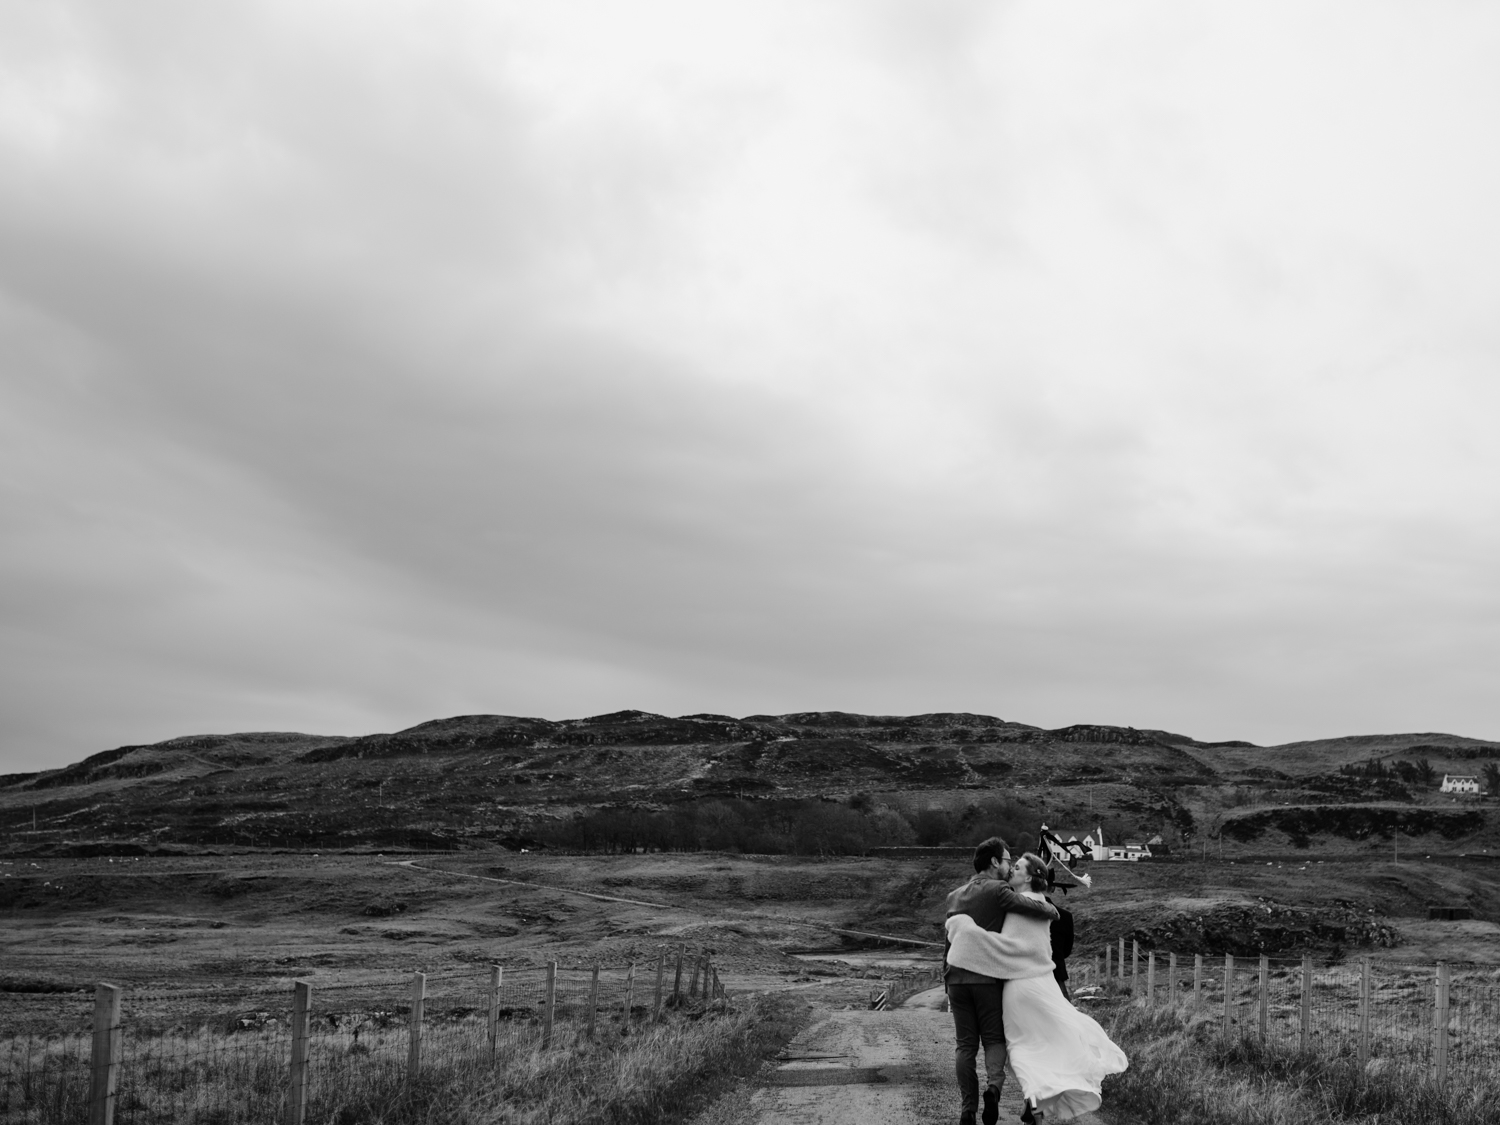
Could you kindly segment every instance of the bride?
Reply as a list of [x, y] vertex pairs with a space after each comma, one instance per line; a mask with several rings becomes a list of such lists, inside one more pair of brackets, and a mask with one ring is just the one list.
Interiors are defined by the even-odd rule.
[[[1008, 914], [999, 933], [986, 931], [965, 914], [948, 917], [949, 964], [1004, 980], [1003, 1010], [1009, 1069], [1018, 1081], [1027, 1104], [1022, 1122], [1065, 1121], [1098, 1108], [1103, 1077], [1125, 1071], [1129, 1061], [1095, 1020], [1071, 1006], [1053, 976], [1048, 921], [1013, 912]], [[1040, 899], [1047, 884], [1045, 866], [1038, 856], [1027, 852], [1015, 865], [1007, 881], [1016, 892]]]

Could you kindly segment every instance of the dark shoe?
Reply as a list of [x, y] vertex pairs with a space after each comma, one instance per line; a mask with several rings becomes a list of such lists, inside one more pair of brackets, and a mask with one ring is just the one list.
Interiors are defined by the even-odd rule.
[[1039, 1109], [1034, 1108], [1031, 1103], [1028, 1101], [1023, 1104], [1023, 1110], [1020, 1119], [1025, 1125], [1043, 1125], [1045, 1114]]
[[999, 1090], [994, 1086], [987, 1086], [983, 1093], [983, 1106], [981, 1116], [982, 1125], [997, 1125], [999, 1114]]

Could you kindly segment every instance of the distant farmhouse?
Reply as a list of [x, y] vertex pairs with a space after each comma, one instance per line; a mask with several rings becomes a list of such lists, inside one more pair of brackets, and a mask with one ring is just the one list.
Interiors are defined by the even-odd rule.
[[1443, 793], [1454, 793], [1478, 795], [1480, 791], [1480, 784], [1478, 776], [1445, 774], [1440, 790]]
[[[1098, 827], [1080, 840], [1076, 834], [1070, 834], [1065, 841], [1062, 833], [1053, 833], [1044, 825], [1042, 831], [1043, 842], [1051, 853], [1047, 858], [1057, 858], [1071, 865], [1076, 859], [1086, 857], [1098, 861], [1127, 861], [1132, 862], [1152, 858], [1153, 854], [1150, 844], [1128, 843], [1121, 845], [1106, 845], [1102, 830]], [[1160, 844], [1162, 839], [1158, 835], [1152, 843]]]
[[1160, 855], [1167, 855], [1167, 846], [1158, 834], [1145, 843], [1104, 844], [1104, 828], [1096, 828], [1080, 840], [1075, 832], [1055, 832], [1044, 824], [1041, 828], [1041, 856], [1048, 861], [1056, 859], [1071, 867], [1080, 859], [1113, 859], [1124, 862], [1134, 862]]
[[1060, 862], [1071, 868], [1078, 860], [1091, 857], [1091, 838], [1086, 836], [1081, 842], [1075, 833], [1054, 832], [1042, 824], [1039, 855], [1049, 862]]
[[1112, 861], [1129, 861], [1133, 862], [1152, 858], [1152, 854], [1148, 846], [1140, 843], [1127, 843], [1123, 845], [1109, 845], [1102, 848], [1105, 853], [1104, 859]]

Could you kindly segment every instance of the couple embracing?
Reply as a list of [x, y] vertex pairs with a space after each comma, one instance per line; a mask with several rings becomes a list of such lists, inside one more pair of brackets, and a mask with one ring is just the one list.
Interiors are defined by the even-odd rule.
[[944, 979], [956, 1035], [956, 1070], [962, 1101], [961, 1125], [974, 1125], [981, 1097], [975, 1063], [982, 1043], [987, 1081], [983, 1094], [982, 1125], [996, 1125], [1000, 1092], [1007, 1067], [1020, 1084], [1025, 1104], [1023, 1123], [1062, 1122], [1099, 1107], [1102, 1078], [1126, 1070], [1127, 1058], [1093, 1019], [1073, 1007], [1054, 972], [1049, 929], [1060, 913], [1044, 896], [1048, 884], [1046, 864], [1029, 852], [1012, 865], [1006, 842], [994, 836], [978, 845], [973, 856], [974, 878], [948, 895]]

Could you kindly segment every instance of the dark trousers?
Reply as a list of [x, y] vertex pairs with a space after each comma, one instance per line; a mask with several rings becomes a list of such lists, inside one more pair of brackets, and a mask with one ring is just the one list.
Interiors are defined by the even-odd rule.
[[982, 1041], [988, 1085], [1002, 1086], [1006, 1052], [1002, 1005], [1002, 984], [947, 984], [947, 993], [956, 1035], [955, 1070], [961, 1096], [961, 1110], [967, 1113], [978, 1112], [979, 1086], [976, 1070], [977, 1055]]

